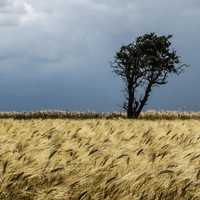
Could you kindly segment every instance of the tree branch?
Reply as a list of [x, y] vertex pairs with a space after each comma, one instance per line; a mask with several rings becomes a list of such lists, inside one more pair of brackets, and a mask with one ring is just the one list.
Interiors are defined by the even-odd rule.
[[138, 117], [146, 103], [150, 95], [151, 90], [153, 83], [154, 82], [149, 82], [147, 88], [146, 88], [144, 96], [142, 100], [140, 100], [140, 104], [138, 105], [138, 109], [136, 111], [136, 117]]

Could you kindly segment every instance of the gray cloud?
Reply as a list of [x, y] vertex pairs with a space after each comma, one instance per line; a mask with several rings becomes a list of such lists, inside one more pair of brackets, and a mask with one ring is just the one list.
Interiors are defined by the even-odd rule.
[[15, 26], [24, 24], [36, 21], [37, 20], [39, 20], [44, 17], [42, 13], [37, 12], [29, 1], [25, 0], [1, 0], [0, 7], [0, 25], [3, 26]]
[[199, 61], [198, 54], [200, 43], [199, 37], [200, 21], [198, 20], [200, 16], [200, 4], [199, 0], [171, 0], [167, 1], [151, 0], [147, 1], [141, 0], [126, 0], [122, 1], [106, 0], [66, 0], [50, 0], [46, 1], [42, 0], [2, 0], [0, 4], [0, 28], [1, 32], [0, 45], [0, 57], [1, 61], [0, 74], [1, 78], [0, 83], [2, 87], [2, 94], [4, 100], [0, 101], [0, 109], [39, 109], [45, 107], [51, 108], [57, 107], [59, 103], [61, 108], [66, 108], [87, 110], [88, 109], [110, 111], [119, 108], [115, 105], [122, 103], [122, 95], [120, 91], [122, 88], [121, 82], [116, 78], [114, 78], [108, 63], [113, 59], [115, 51], [123, 44], [130, 42], [137, 36], [146, 32], [156, 32], [159, 34], [174, 34], [173, 43], [178, 53], [182, 56], [182, 60], [192, 66], [187, 72], [178, 78], [172, 77], [168, 85], [158, 89], [154, 92], [150, 102], [149, 108], [175, 109], [185, 106], [189, 109], [198, 109], [198, 100], [200, 95], [191, 89], [200, 84], [198, 77], [200, 70], [198, 66]]

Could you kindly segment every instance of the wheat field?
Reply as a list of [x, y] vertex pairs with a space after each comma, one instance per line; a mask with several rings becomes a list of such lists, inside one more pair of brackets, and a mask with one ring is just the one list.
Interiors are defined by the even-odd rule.
[[63, 119], [32, 119], [26, 120], [0, 119], [0, 200], [7, 200], [118, 200], [183, 200], [196, 200], [200, 199], [200, 120], [149, 120], [103, 119], [87, 119], [83, 120]]

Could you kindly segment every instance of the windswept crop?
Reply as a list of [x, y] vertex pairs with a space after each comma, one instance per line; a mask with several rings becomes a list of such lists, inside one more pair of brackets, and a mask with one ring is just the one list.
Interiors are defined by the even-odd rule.
[[107, 200], [187, 200], [191, 199], [196, 200], [200, 199], [200, 121], [196, 120], [140, 120], [130, 120], [120, 119], [110, 120], [100, 119], [76, 120], [68, 119], [24, 120], [0, 119], [0, 199], [4, 200]]

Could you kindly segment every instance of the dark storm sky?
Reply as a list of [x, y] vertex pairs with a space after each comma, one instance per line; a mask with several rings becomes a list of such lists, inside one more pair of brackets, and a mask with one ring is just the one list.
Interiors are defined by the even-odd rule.
[[200, 26], [200, 0], [171, 0], [165, 1], [155, 0], [52, 0], [0, 0], [0, 89], [1, 93], [0, 100], [0, 111], [25, 111], [47, 109], [66, 109], [76, 111], [115, 111], [120, 110], [119, 105], [123, 102], [122, 87], [121, 81], [112, 74], [109, 62], [113, 60], [114, 53], [118, 50], [121, 45], [129, 43], [139, 35], [148, 32], [155, 32], [159, 34], [173, 34], [173, 46], [184, 62], [191, 65], [180, 77], [170, 77], [168, 85], [154, 90], [150, 99], [147, 109], [168, 110], [187, 110], [196, 111], [200, 110], [200, 69], [199, 65], [200, 53], [200, 40], [199, 36]]

